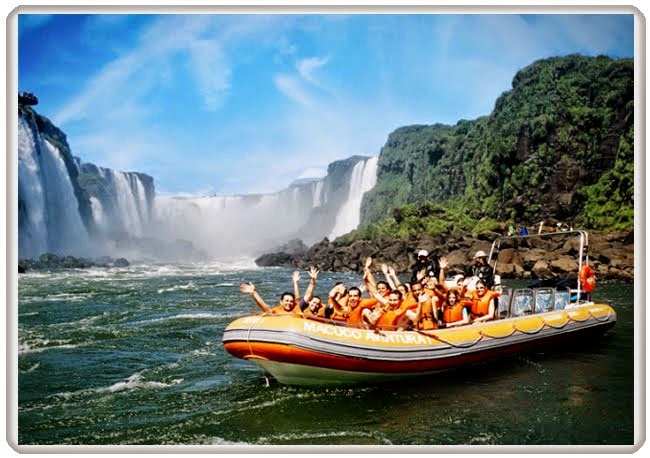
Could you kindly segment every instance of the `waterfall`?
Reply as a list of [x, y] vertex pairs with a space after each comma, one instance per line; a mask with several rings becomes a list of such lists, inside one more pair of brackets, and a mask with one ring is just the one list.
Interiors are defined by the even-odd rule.
[[103, 206], [100, 200], [94, 196], [90, 198], [91, 206], [93, 214], [93, 219], [96, 225], [100, 227], [104, 227], [106, 223], [106, 218]]
[[18, 245], [20, 257], [32, 257], [40, 254], [48, 250], [45, 210], [45, 196], [40, 177], [40, 171], [34, 138], [24, 119], [20, 117], [18, 127], [18, 173], [19, 219], [19, 238]]
[[360, 214], [361, 202], [364, 194], [368, 191], [373, 188], [376, 183], [377, 167], [378, 157], [372, 157], [364, 161], [359, 161], [353, 168], [349, 186], [350, 186], [347, 199], [340, 209], [336, 216], [336, 223], [329, 236], [330, 241], [357, 228], [360, 221]]
[[137, 178], [132, 174], [115, 171], [110, 169], [100, 168], [100, 174], [104, 178], [111, 184], [115, 195], [115, 212], [114, 219], [118, 222], [121, 229], [134, 236], [141, 236], [143, 232], [143, 226], [147, 220], [146, 199], [143, 186]]
[[18, 118], [18, 202], [19, 258], [35, 258], [46, 252], [83, 257], [103, 256], [168, 260], [240, 257], [261, 254], [282, 246], [292, 239], [300, 239], [308, 246], [328, 236], [334, 238], [356, 228], [359, 224], [361, 200], [365, 192], [374, 186], [376, 180], [377, 158], [355, 156], [329, 164], [326, 176], [320, 179], [296, 181], [283, 190], [269, 194], [188, 198], [156, 196], [152, 177], [141, 173], [116, 171], [90, 164], [72, 156], [64, 134], [46, 118], [32, 112], [24, 112]]
[[19, 257], [35, 257], [47, 251], [62, 254], [82, 255], [88, 252], [90, 247], [89, 237], [80, 215], [78, 202], [67, 168], [59, 150], [49, 142], [37, 135], [34, 127], [28, 125], [25, 119], [19, 118], [19, 129], [18, 155], [19, 163], [19, 200], [22, 213], [19, 217]]
[[329, 175], [321, 179], [299, 184], [293, 184], [284, 190], [270, 194], [198, 197], [194, 198], [161, 196], [155, 196], [150, 235], [169, 240], [186, 240], [211, 257], [228, 257], [240, 255], [257, 255], [279, 247], [291, 239], [298, 238], [310, 245], [329, 235], [339, 236], [356, 228], [359, 224], [361, 199], [364, 193], [376, 184], [377, 158], [371, 157], [342, 162], [333, 176]]
[[317, 180], [313, 185], [313, 205], [312, 203], [313, 208], [319, 207], [320, 206], [324, 204], [323, 199], [323, 180]]

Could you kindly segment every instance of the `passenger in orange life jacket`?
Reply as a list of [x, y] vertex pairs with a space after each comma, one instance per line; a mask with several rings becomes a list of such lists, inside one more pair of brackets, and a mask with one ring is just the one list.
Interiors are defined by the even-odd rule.
[[391, 290], [398, 289], [402, 294], [403, 301], [405, 300], [410, 291], [410, 282], [402, 283], [398, 277], [394, 268], [384, 263], [381, 265], [381, 269]]
[[390, 312], [394, 312], [399, 306], [402, 301], [402, 295], [397, 289], [389, 292], [387, 298], [376, 292], [373, 294], [377, 302], [372, 308], [366, 308], [361, 313], [361, 317], [364, 323], [374, 326], [386, 326], [391, 324], [392, 318], [396, 318], [394, 314], [386, 315]]
[[[387, 309], [390, 297], [395, 290], [391, 292], [390, 285], [385, 281], [380, 281], [376, 282], [370, 268], [372, 260], [369, 256], [365, 264], [363, 281], [372, 299], [376, 300], [375, 304], [371, 307], [361, 311], [361, 322], [372, 325], [377, 325], [380, 318]], [[401, 294], [398, 290], [399, 296], [399, 302], [401, 302]], [[389, 320], [386, 317], [384, 321]]]
[[414, 328], [422, 330], [426, 330], [437, 329], [439, 317], [438, 312], [438, 306], [439, 300], [437, 296], [428, 294], [421, 283], [414, 283], [411, 287], [413, 298], [416, 304], [415, 308], [411, 306], [404, 306], [406, 316], [411, 322]]
[[442, 320], [447, 328], [464, 325], [470, 323], [471, 316], [472, 302], [465, 300], [461, 300], [460, 289], [456, 287], [451, 287], [446, 294], [446, 299], [441, 308], [442, 312]]
[[440, 280], [432, 276], [428, 276], [423, 279], [422, 283], [424, 287], [424, 291], [432, 297], [436, 297], [441, 302], [445, 299], [446, 289], [444, 286], [444, 281], [441, 285]]
[[251, 295], [256, 304], [261, 308], [264, 313], [271, 313], [275, 314], [282, 313], [294, 313], [299, 314], [302, 312], [296, 302], [294, 294], [290, 292], [285, 292], [281, 294], [280, 303], [278, 306], [272, 308], [267, 305], [256, 290], [254, 283], [240, 283], [240, 291], [245, 294]]
[[410, 298], [412, 298], [412, 295], [410, 289], [410, 285], [407, 281], [406, 283], [401, 283], [394, 289], [397, 289], [402, 295], [403, 301], [405, 301]]
[[472, 303], [472, 322], [479, 322], [492, 320], [495, 318], [495, 314], [497, 307], [497, 300], [499, 293], [488, 289], [486, 285], [481, 279], [476, 282], [476, 287], [475, 291], [471, 292]]
[[337, 282], [330, 291], [328, 297], [327, 309], [330, 310], [329, 317], [334, 320], [346, 321], [348, 317], [348, 309], [347, 305], [349, 297], [347, 287], [343, 282]]
[[334, 287], [330, 292], [328, 302], [333, 307], [335, 319], [345, 319], [350, 325], [358, 325], [363, 324], [362, 315], [363, 310], [367, 308], [371, 308], [376, 305], [377, 301], [375, 298], [361, 298], [362, 294], [360, 288], [356, 287], [351, 287], [347, 292], [347, 300], [343, 305], [337, 296], [340, 291], [341, 285]]
[[[310, 279], [310, 283], [305, 292], [304, 297], [300, 299], [299, 306], [304, 316], [312, 316], [328, 318], [332, 313], [333, 309], [328, 309], [324, 307], [319, 296], [313, 295], [313, 292], [316, 284], [317, 278], [319, 272], [317, 268], [311, 266], [309, 273]], [[296, 294], [300, 295], [295, 274], [294, 275], [294, 282]]]

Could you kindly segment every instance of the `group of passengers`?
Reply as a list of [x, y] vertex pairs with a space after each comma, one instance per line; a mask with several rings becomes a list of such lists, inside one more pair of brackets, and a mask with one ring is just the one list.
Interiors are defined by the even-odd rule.
[[[494, 272], [487, 260], [487, 255], [482, 250], [475, 253], [474, 264], [466, 266], [464, 275], [457, 275], [450, 280], [446, 280], [447, 258], [430, 256], [426, 250], [420, 250], [412, 271], [410, 282], [400, 282], [394, 268], [385, 264], [380, 266], [386, 280], [377, 281], [372, 270], [372, 258], [366, 258], [363, 270], [363, 286], [349, 288], [343, 283], [336, 283], [329, 292], [326, 304], [314, 292], [319, 272], [317, 268], [311, 267], [308, 272], [310, 282], [301, 298], [299, 288], [300, 272], [294, 272], [292, 278], [294, 292], [282, 292], [279, 305], [270, 308], [261, 297], [252, 283], [241, 283], [240, 291], [251, 296], [265, 314], [291, 313], [331, 320], [355, 327], [390, 330], [430, 330], [445, 327], [454, 327], [476, 322], [492, 320], [496, 315], [498, 292], [494, 291]], [[363, 298], [364, 290], [369, 294]]]

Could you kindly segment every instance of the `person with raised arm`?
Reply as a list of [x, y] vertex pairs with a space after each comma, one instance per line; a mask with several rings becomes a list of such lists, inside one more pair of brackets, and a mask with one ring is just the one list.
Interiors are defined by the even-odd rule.
[[[427, 250], [419, 250], [416, 260], [411, 269], [411, 277], [410, 282], [412, 284], [425, 276], [430, 276], [439, 277], [440, 270], [439, 259], [434, 255], [430, 255]], [[425, 273], [421, 276], [422, 270]]]
[[395, 289], [389, 292], [386, 298], [377, 292], [373, 295], [377, 300], [377, 304], [374, 308], [363, 310], [362, 315], [364, 322], [371, 326], [387, 330], [396, 330], [398, 331], [407, 329], [411, 322], [405, 314], [406, 309], [402, 308], [402, 296], [400, 291]]
[[405, 314], [412, 323], [414, 328], [421, 330], [429, 330], [438, 328], [438, 296], [431, 295], [426, 292], [422, 283], [417, 282], [411, 285], [411, 291], [414, 301], [418, 303], [414, 311], [412, 306], [407, 307]]
[[299, 306], [304, 316], [308, 316], [325, 317], [329, 316], [326, 312], [326, 307], [324, 307], [320, 297], [313, 294], [319, 270], [315, 267], [311, 266], [309, 272], [310, 282], [305, 292], [304, 297], [300, 299]]
[[293, 272], [292, 278], [294, 294], [296, 301], [298, 301], [300, 297], [298, 282], [300, 278], [300, 274], [297, 270]]
[[288, 292], [281, 293], [280, 302], [278, 306], [272, 308], [266, 304], [257, 291], [255, 286], [252, 282], [240, 284], [240, 291], [245, 294], [250, 295], [263, 312], [271, 314], [290, 313], [295, 313], [300, 314], [301, 312], [299, 307], [296, 302], [294, 293]]

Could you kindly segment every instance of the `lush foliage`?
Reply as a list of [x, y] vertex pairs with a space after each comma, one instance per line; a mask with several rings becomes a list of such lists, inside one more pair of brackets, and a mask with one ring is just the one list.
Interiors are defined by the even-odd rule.
[[[380, 234], [401, 236], [417, 231], [431, 233], [449, 230], [471, 230], [481, 221], [511, 221], [516, 224], [533, 225], [542, 220], [560, 220], [588, 228], [609, 229], [627, 229], [633, 226], [633, 123], [634, 97], [633, 60], [600, 56], [593, 58], [574, 55], [538, 61], [516, 73], [511, 89], [498, 97], [492, 114], [472, 121], [462, 120], [455, 125], [407, 126], [392, 132], [379, 155], [377, 186], [364, 197], [362, 209], [362, 228], [357, 236]], [[416, 209], [427, 203], [449, 212], [443, 220], [429, 221], [425, 215], [419, 222]], [[404, 216], [399, 222], [391, 217], [397, 208]]]
[[598, 229], [611, 230], [625, 230], [634, 224], [634, 208], [630, 203], [634, 201], [634, 188], [633, 177], [634, 173], [633, 162], [634, 158], [633, 139], [633, 131], [622, 138], [614, 168], [606, 172], [595, 185], [584, 187], [581, 192], [585, 195], [585, 225]]
[[346, 243], [356, 239], [378, 239], [384, 237], [392, 237], [403, 238], [416, 237], [422, 234], [427, 234], [433, 237], [442, 236], [461, 236], [465, 234], [471, 234], [475, 236], [479, 233], [487, 231], [503, 231], [503, 224], [497, 220], [486, 218], [476, 219], [467, 214], [462, 205], [462, 201], [458, 199], [451, 199], [442, 204], [435, 204], [428, 201], [418, 205], [410, 204], [394, 209], [392, 217], [383, 219], [378, 222], [365, 225], [359, 229], [338, 239], [341, 243]]

